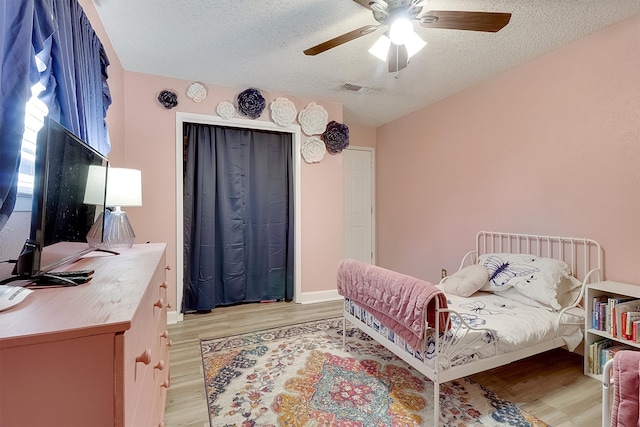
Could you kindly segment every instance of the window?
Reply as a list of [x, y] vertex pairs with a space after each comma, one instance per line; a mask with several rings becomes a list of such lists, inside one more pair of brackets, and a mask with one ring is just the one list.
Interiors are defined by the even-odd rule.
[[21, 149], [21, 161], [19, 169], [18, 186], [18, 197], [31, 197], [33, 190], [35, 167], [35, 159], [37, 135], [43, 124], [44, 117], [48, 114], [48, 110], [45, 104], [38, 97], [45, 87], [38, 83], [32, 87], [32, 96], [26, 104], [25, 119], [25, 127]]

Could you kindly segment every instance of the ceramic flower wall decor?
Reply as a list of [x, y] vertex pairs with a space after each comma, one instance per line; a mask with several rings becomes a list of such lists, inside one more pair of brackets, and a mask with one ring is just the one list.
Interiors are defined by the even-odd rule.
[[325, 143], [328, 151], [332, 154], [340, 153], [341, 151], [349, 146], [349, 130], [347, 125], [334, 121], [330, 121], [326, 127], [326, 129], [322, 135], [322, 139]]
[[160, 103], [165, 109], [172, 109], [178, 105], [178, 98], [176, 93], [172, 91], [168, 90], [162, 90], [157, 98]]
[[328, 119], [328, 113], [323, 107], [313, 102], [305, 107], [298, 115], [298, 120], [302, 127], [303, 132], [309, 136], [323, 133], [325, 131]]
[[297, 110], [293, 102], [286, 98], [280, 97], [272, 101], [270, 105], [271, 111], [271, 116], [273, 121], [280, 126], [286, 127], [292, 124], [296, 118], [297, 114]]
[[232, 118], [235, 114], [235, 108], [233, 104], [231, 102], [227, 101], [221, 101], [217, 106], [216, 110], [219, 116], [224, 119], [227, 120]]
[[195, 102], [200, 102], [205, 99], [207, 95], [207, 91], [205, 87], [201, 83], [195, 82], [189, 86], [187, 93], [187, 97], [191, 99]]
[[249, 88], [239, 94], [237, 98], [238, 108], [241, 114], [242, 114], [253, 119], [259, 118], [266, 106], [266, 102], [260, 91], [254, 88]]
[[323, 159], [326, 152], [325, 144], [320, 138], [316, 136], [312, 136], [302, 145], [301, 149], [301, 153], [304, 160], [308, 163], [315, 163], [319, 162]]

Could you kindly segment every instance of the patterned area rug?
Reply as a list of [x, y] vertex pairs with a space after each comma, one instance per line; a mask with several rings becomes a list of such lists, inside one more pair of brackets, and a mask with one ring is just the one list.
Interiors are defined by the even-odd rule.
[[[390, 427], [429, 426], [433, 424], [433, 385], [428, 379], [366, 335], [348, 324], [347, 352], [342, 350], [342, 317], [217, 339], [201, 341], [206, 392], [208, 400], [210, 425], [216, 427], [269, 427], [273, 426], [312, 427], [330, 426], [341, 427]], [[517, 408], [514, 404], [499, 398], [492, 392], [467, 378], [442, 384], [440, 392], [440, 424], [446, 426], [547, 426], [543, 422]]]

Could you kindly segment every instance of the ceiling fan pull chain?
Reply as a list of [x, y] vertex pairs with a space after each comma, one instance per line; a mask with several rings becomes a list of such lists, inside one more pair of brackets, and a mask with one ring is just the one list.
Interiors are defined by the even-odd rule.
[[398, 79], [399, 77], [399, 46], [396, 45], [396, 73], [395, 78]]
[[396, 45], [396, 68], [395, 79], [399, 79], [399, 47], [400, 46]]

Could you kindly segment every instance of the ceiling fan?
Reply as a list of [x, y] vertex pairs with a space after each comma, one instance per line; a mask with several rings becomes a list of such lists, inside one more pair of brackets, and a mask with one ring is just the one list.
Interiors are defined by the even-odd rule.
[[376, 56], [388, 62], [389, 72], [396, 72], [406, 67], [410, 57], [416, 53], [426, 44], [413, 30], [413, 25], [411, 21], [417, 21], [424, 27], [428, 28], [451, 29], [488, 32], [497, 32], [509, 23], [511, 13], [450, 11], [428, 11], [423, 14], [423, 8], [427, 0], [352, 0], [360, 5], [372, 11], [375, 19], [380, 24], [374, 25], [367, 25], [346, 33], [305, 50], [306, 55], [316, 55], [365, 35], [369, 34], [384, 26], [389, 27], [369, 51]]

